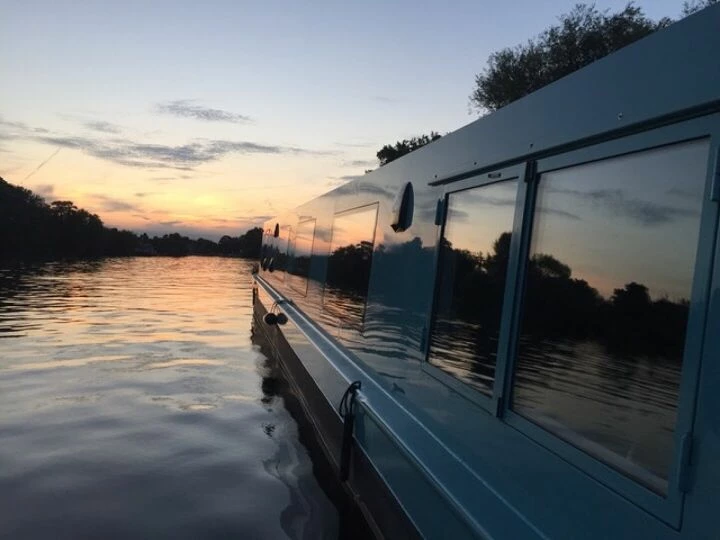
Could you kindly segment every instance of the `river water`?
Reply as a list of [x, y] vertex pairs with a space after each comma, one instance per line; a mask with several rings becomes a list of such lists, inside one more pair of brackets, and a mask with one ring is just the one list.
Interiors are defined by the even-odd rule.
[[251, 539], [338, 538], [340, 522], [339, 513], [313, 473], [313, 462], [301, 439], [299, 426], [287, 410], [277, 367], [251, 339], [251, 283], [248, 262], [237, 259], [190, 257], [109, 259], [89, 262], [55, 263], [0, 270], [0, 536], [10, 538], [239, 538]]

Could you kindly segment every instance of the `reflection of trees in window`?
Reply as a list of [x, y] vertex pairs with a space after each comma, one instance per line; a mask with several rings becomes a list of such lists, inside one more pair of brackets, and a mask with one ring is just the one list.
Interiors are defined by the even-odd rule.
[[307, 293], [308, 279], [310, 268], [310, 262], [312, 254], [316, 219], [299, 222], [296, 232], [292, 252], [292, 256], [288, 262], [288, 266], [287, 271], [290, 276], [290, 283], [293, 288], [304, 295]]
[[[529, 340], [564, 339], [591, 339], [599, 341], [609, 353], [636, 353], [648, 356], [661, 354], [661, 360], [680, 361], [684, 345], [684, 337], [690, 302], [686, 299], [671, 300], [667, 298], [652, 300], [647, 286], [633, 282], [615, 290], [609, 299], [604, 298], [584, 280], [572, 278], [571, 268], [551, 255], [538, 254], [531, 257], [527, 271], [528, 293], [525, 300], [524, 338]], [[508, 262], [511, 233], [505, 232], [494, 242], [493, 252], [486, 255], [453, 248], [449, 241], [442, 243], [442, 262], [450, 261], [454, 282], [460, 284], [453, 289], [453, 293], [440, 308], [449, 316], [459, 317], [468, 322], [484, 323], [497, 332], [500, 324], [491, 316], [502, 303], [504, 278]]]
[[516, 411], [658, 492], [666, 492], [669, 469], [672, 462], [677, 405], [689, 310], [689, 302], [705, 180], [707, 141], [694, 141], [544, 173], [539, 180], [531, 254], [527, 270], [512, 406]]
[[428, 360], [432, 364], [474, 386], [482, 392], [490, 394], [494, 380], [503, 301], [510, 248], [517, 187], [517, 180], [509, 180], [453, 193], [448, 196], [448, 212], [439, 254], [438, 281]]
[[[541, 407], [557, 421], [578, 414], [570, 423], [577, 431], [595, 442], [594, 454], [602, 454], [612, 464], [617, 458], [603, 454], [619, 453], [622, 458], [639, 464], [633, 474], [658, 491], [665, 489], [665, 484], [640, 470], [644, 467], [666, 479], [677, 394], [689, 307], [688, 299], [652, 298], [648, 286], [635, 282], [627, 283], [606, 299], [585, 280], [573, 278], [571, 267], [551, 255], [539, 253], [532, 256], [528, 263], [526, 296], [519, 359], [515, 407], [523, 411]], [[462, 284], [454, 289], [452, 298], [439, 306], [431, 343], [431, 362], [475, 385], [478, 389], [491, 388], [495, 358], [487, 353], [496, 351], [500, 320], [494, 314], [501, 309], [510, 233], [503, 233], [494, 243], [493, 252], [485, 254], [456, 249], [447, 241], [442, 242], [442, 261], [451, 261], [454, 283]], [[555, 395], [551, 409], [548, 403], [549, 395]], [[577, 400], [591, 403], [578, 406]], [[642, 411], [642, 419], [632, 411]]]
[[[647, 286], [632, 281], [615, 290], [610, 298], [604, 298], [583, 279], [574, 279], [570, 268], [550, 255], [538, 253], [529, 260], [523, 322], [514, 395], [514, 408], [536, 419], [553, 431], [631, 474], [658, 491], [666, 490], [666, 482], [654, 477], [667, 478], [671, 450], [680, 373], [689, 308], [689, 300], [652, 299]], [[649, 476], [642, 468], [653, 471]]]
[[365, 310], [370, 279], [377, 212], [377, 204], [335, 216], [333, 228], [333, 238], [331, 244], [331, 253], [328, 259], [326, 283], [323, 298], [323, 305], [334, 315], [342, 320], [344, 325], [361, 328]]

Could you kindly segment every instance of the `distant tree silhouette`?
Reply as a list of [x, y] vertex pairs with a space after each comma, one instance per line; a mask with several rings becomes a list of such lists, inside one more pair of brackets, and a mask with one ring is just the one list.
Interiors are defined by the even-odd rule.
[[381, 167], [429, 143], [442, 137], [438, 132], [431, 131], [429, 135], [424, 134], [410, 139], [406, 139], [397, 142], [393, 145], [385, 145], [376, 154]]
[[691, 0], [683, 2], [682, 16], [687, 16], [715, 4], [720, 0]]
[[366, 295], [369, 281], [373, 246], [368, 242], [362, 242], [358, 244], [340, 247], [333, 251], [328, 261], [327, 284], [357, 294]]
[[672, 19], [666, 18], [655, 21], [648, 18], [641, 8], [630, 3], [616, 14], [598, 10], [593, 4], [578, 4], [568, 13], [561, 16], [558, 24], [552, 26], [525, 44], [500, 50], [490, 55], [485, 69], [475, 78], [475, 87], [470, 97], [471, 104], [481, 113], [496, 110], [569, 74], [672, 23]]
[[[526, 294], [523, 305], [523, 335], [525, 340], [594, 340], [619, 353], [638, 353], [676, 359], [681, 358], [689, 307], [688, 299], [672, 301], [666, 298], [652, 300], [648, 287], [635, 281], [615, 290], [609, 299], [604, 298], [584, 280], [572, 277], [572, 268], [550, 254], [536, 254], [528, 261]], [[487, 357], [498, 334], [508, 262], [511, 233], [505, 232], [494, 242], [492, 251], [485, 254], [456, 249], [445, 239], [441, 245], [436, 312], [440, 331], [452, 336], [456, 329], [449, 323], [454, 320], [473, 324], [478, 355]]]
[[106, 228], [98, 216], [78, 207], [72, 201], [55, 201], [48, 205], [42, 198], [27, 189], [12, 185], [0, 177], [0, 261], [42, 259], [85, 258], [138, 255], [168, 255], [179, 256], [191, 254], [255, 257], [259, 254], [262, 232], [261, 228], [254, 228], [238, 238], [223, 237], [221, 244], [202, 238], [194, 240], [175, 233], [150, 239], [145, 233], [139, 236], [130, 231]]

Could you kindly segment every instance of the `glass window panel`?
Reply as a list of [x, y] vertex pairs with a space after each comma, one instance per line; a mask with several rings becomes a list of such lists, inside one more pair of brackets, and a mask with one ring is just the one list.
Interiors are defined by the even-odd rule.
[[275, 279], [279, 281], [284, 281], [289, 257], [289, 250], [290, 226], [285, 226], [279, 227], [279, 236], [274, 239], [273, 248], [270, 261], [268, 268]]
[[361, 329], [363, 321], [367, 299], [373, 251], [378, 204], [335, 215], [333, 226], [330, 255], [328, 260], [327, 277], [323, 300], [324, 307], [335, 316], [342, 320], [343, 325]]
[[307, 294], [307, 290], [308, 278], [312, 253], [316, 219], [304, 221], [299, 223], [296, 231], [292, 263], [288, 271], [290, 275], [290, 283], [292, 287], [303, 295]]
[[543, 174], [539, 181], [512, 407], [518, 412], [660, 493], [665, 493], [672, 456], [681, 369], [706, 172], [708, 141], [694, 141]]
[[443, 238], [440, 245], [439, 276], [433, 327], [430, 341], [429, 362], [446, 372], [472, 385], [484, 393], [491, 394], [494, 381], [498, 341], [517, 189], [517, 180], [493, 184], [450, 194], [448, 198], [448, 209]]

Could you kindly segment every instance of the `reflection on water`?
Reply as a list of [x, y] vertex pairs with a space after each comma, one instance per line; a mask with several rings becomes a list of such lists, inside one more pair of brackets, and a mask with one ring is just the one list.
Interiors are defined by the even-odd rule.
[[[612, 463], [613, 457], [607, 449], [611, 449], [627, 462], [641, 464], [651, 471], [663, 474], [672, 455], [673, 446], [667, 442], [674, 432], [675, 422], [675, 409], [678, 397], [677, 388], [681, 366], [676, 362], [658, 362], [655, 358], [645, 355], [629, 355], [622, 357], [610, 354], [596, 342], [567, 340], [555, 341], [548, 341], [523, 343], [525, 368], [518, 373], [518, 386], [524, 389], [517, 403], [527, 410], [545, 409], [550, 412], [544, 422], [551, 423], [554, 430], [572, 429], [564, 435], [576, 441], [576, 433], [598, 444], [588, 450], [599, 454]], [[563, 411], [554, 419], [552, 411]], [[642, 477], [642, 469], [631, 471]]]
[[250, 341], [251, 297], [248, 263], [232, 259], [190, 257], [183, 259], [148, 258], [49, 264], [0, 270], [0, 410], [0, 509], [0, 536], [18, 538], [62, 537], [167, 538], [337, 538], [337, 511], [317, 483], [306, 449], [298, 440], [298, 427], [285, 408], [267, 360]]

